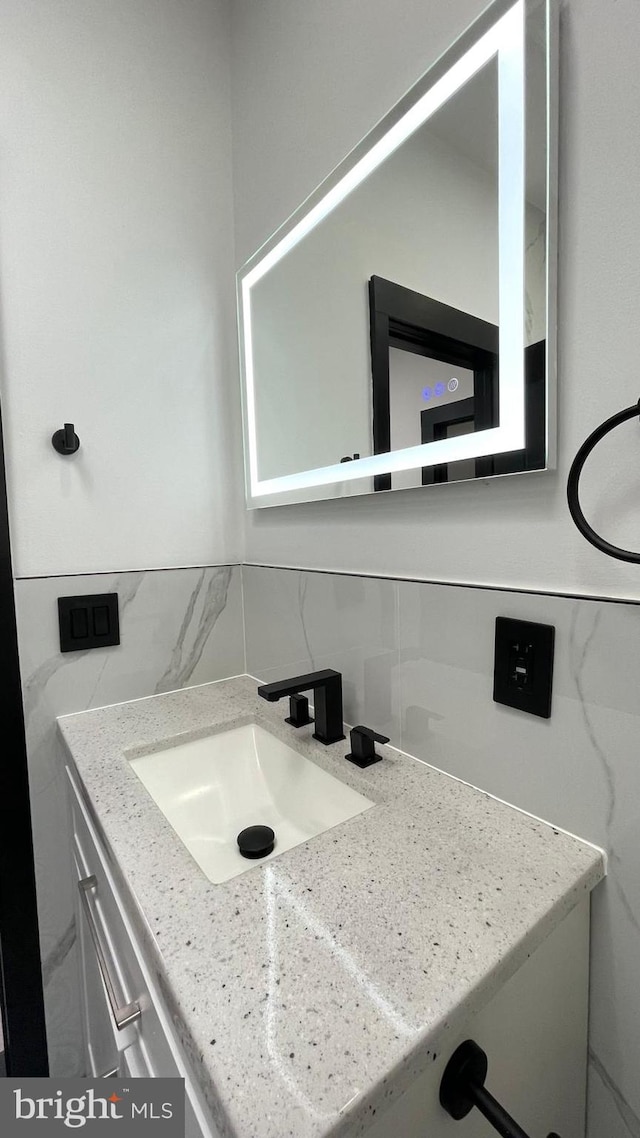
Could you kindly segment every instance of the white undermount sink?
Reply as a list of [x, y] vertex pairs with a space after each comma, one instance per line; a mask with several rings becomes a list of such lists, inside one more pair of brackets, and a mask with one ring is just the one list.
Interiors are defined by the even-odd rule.
[[[375, 803], [356, 792], [257, 724], [249, 724], [128, 760], [132, 768], [209, 880], [219, 884], [371, 808]], [[237, 835], [252, 825], [268, 825], [275, 833], [275, 846], [272, 853], [258, 861], [245, 859], [238, 850]]]

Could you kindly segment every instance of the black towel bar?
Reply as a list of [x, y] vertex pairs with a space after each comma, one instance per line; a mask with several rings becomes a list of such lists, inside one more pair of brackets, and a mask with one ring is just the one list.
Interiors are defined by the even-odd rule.
[[[467, 1040], [458, 1047], [451, 1057], [444, 1072], [440, 1087], [440, 1104], [456, 1120], [462, 1120], [474, 1107], [479, 1110], [502, 1138], [530, 1138], [525, 1132], [496, 1100], [484, 1086], [488, 1068], [487, 1054], [472, 1040]], [[553, 1131], [546, 1138], [560, 1138]]]
[[573, 521], [586, 540], [602, 552], [613, 558], [634, 563], [640, 563], [640, 553], [625, 550], [606, 541], [590, 526], [585, 517], [579, 501], [579, 481], [585, 462], [597, 444], [618, 425], [635, 417], [640, 418], [640, 400], [639, 402], [617, 413], [604, 422], [590, 434], [578, 451], [570, 469], [567, 486], [568, 505]]

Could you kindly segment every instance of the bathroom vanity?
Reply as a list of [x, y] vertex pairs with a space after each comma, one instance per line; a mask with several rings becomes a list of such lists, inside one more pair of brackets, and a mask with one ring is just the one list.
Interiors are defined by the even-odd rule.
[[[533, 1138], [582, 1138], [584, 1131], [590, 892], [604, 876], [602, 852], [390, 747], [378, 748], [383, 760], [361, 771], [346, 760], [348, 740], [324, 746], [312, 738], [313, 724], [296, 730], [284, 722], [284, 708], [258, 699], [256, 680], [243, 677], [61, 718], [74, 834], [74, 859], [88, 1073], [95, 1075], [172, 1075], [185, 1078], [188, 1138], [314, 1138], [365, 1134], [372, 1138], [490, 1138], [495, 1132], [475, 1109], [462, 1121], [453, 1121], [438, 1102], [442, 1073], [459, 1043], [474, 1038], [490, 1061], [486, 1085]], [[250, 815], [257, 824], [285, 792], [291, 797], [284, 807], [300, 830], [275, 849], [261, 861], [242, 860], [232, 840]], [[209, 853], [215, 845], [234, 847], [224, 874]], [[239, 751], [258, 728], [253, 770], [249, 750]], [[283, 764], [274, 776], [264, 746]]]

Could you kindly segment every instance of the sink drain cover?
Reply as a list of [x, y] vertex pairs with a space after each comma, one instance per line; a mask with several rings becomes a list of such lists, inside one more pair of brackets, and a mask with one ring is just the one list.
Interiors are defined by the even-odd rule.
[[237, 838], [239, 850], [243, 857], [251, 859], [257, 859], [265, 857], [273, 851], [275, 842], [275, 833], [270, 827], [262, 825], [253, 825], [241, 831]]

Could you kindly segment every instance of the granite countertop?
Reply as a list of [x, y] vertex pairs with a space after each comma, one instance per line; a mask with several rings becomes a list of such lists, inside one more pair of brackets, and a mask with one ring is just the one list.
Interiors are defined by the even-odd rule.
[[[257, 697], [255, 680], [242, 677], [60, 718], [59, 725], [134, 920], [221, 1134], [228, 1138], [312, 1138], [363, 1134], [373, 1114], [407, 1087], [507, 980], [564, 917], [605, 875], [602, 852], [388, 746], [379, 749], [385, 760], [363, 771], [344, 761], [345, 743], [324, 747], [311, 738], [312, 726], [295, 732], [284, 723], [284, 704], [269, 705]], [[260, 724], [376, 803], [376, 807], [225, 883], [210, 884], [131, 769], [124, 753], [146, 751], [252, 721]]]

